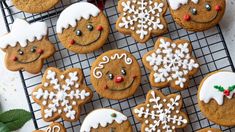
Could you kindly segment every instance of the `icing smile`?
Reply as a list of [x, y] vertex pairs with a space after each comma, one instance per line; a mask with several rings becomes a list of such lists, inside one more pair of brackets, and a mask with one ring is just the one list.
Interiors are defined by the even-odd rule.
[[38, 60], [41, 56], [41, 54], [39, 54], [36, 58], [30, 61], [25, 62], [17, 60], [15, 61], [21, 64], [26, 64], [34, 62]]
[[129, 85], [125, 87], [121, 88], [109, 88], [107, 85], [106, 88], [112, 91], [122, 91], [127, 89], [131, 87], [134, 82], [136, 77], [133, 77], [133, 79]]
[[218, 11], [214, 16], [215, 17], [213, 17], [209, 20], [206, 21], [202, 21], [194, 20], [192, 17], [191, 21], [198, 23], [208, 23], [214, 21], [217, 17], [219, 13]]
[[80, 43], [78, 43], [74, 41], [74, 43], [72, 44], [71, 42], [71, 45], [76, 44], [76, 45], [83, 46], [88, 46], [94, 43], [100, 39], [102, 32], [103, 31], [99, 31], [99, 34], [96, 38], [96, 39], [90, 42], [82, 44]]

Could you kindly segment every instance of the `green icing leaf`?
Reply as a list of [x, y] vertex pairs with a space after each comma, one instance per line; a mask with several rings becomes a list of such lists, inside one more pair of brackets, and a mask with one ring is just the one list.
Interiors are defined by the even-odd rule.
[[13, 131], [18, 129], [22, 127], [25, 123], [31, 119], [31, 113], [27, 111], [20, 109], [16, 109], [8, 111], [7, 111], [0, 114], [0, 122], [4, 123], [10, 131]]
[[4, 123], [0, 122], [0, 132], [10, 132], [9, 128], [8, 128]]
[[230, 86], [228, 90], [231, 92], [234, 90], [235, 90], [235, 85], [231, 85], [233, 86]]
[[223, 92], [225, 89], [221, 86], [215, 85], [214, 88], [220, 90], [218, 91]]

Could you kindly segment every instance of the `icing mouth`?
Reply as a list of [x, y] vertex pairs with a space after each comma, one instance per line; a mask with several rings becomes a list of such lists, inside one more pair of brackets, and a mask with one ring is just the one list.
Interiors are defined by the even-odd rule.
[[16, 61], [21, 64], [26, 64], [34, 62], [38, 60], [41, 56], [41, 53], [39, 56], [32, 60], [27, 62], [23, 62], [18, 60]]
[[119, 89], [121, 88], [108, 88], [108, 87], [106, 88], [112, 91], [122, 91], [127, 89], [131, 87], [134, 82], [136, 77], [133, 77], [133, 79], [131, 83], [126, 87]]
[[101, 36], [102, 32], [103, 31], [99, 31], [99, 34], [96, 39], [90, 42], [85, 44], [81, 44], [76, 42], [75, 44], [81, 46], [88, 46], [99, 40]]
[[200, 21], [194, 20], [192, 17], [191, 20], [192, 21], [196, 23], [207, 23], [211, 22], [216, 19], [219, 13], [218, 11], [216, 14], [216, 15], [209, 20], [207, 21]]

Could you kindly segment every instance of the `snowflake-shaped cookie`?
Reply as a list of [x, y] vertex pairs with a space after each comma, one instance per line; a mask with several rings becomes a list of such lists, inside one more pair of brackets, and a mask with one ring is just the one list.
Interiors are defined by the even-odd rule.
[[167, 7], [167, 3], [165, 1], [159, 0], [120, 0], [118, 4], [118, 10], [121, 14], [117, 21], [116, 26], [117, 30], [125, 34], [129, 34], [137, 41], [143, 43], [147, 41], [148, 41], [151, 36], [151, 34], [154, 34], [159, 35], [164, 33], [167, 32], [167, 24], [164, 18], [164, 16], [166, 12]]
[[185, 40], [178, 40], [173, 42], [171, 39], [167, 38], [161, 37], [156, 42], [154, 50], [151, 51], [144, 55], [143, 60], [145, 66], [151, 71], [150, 76], [150, 82], [152, 86], [160, 87], [164, 87], [169, 86], [178, 90], [182, 90], [188, 86], [188, 82], [189, 76], [190, 76], [196, 73], [198, 68], [199, 68], [199, 64], [196, 61], [191, 55], [192, 49], [190, 42]]
[[156, 90], [152, 90], [148, 92], [146, 102], [137, 106], [133, 109], [133, 113], [137, 120], [141, 122], [142, 123], [141, 132], [175, 132], [176, 127], [177, 128], [182, 128], [186, 126], [188, 122], [188, 119], [185, 113], [181, 112], [180, 110], [182, 106], [182, 102], [181, 97], [180, 95], [174, 94], [168, 96], [164, 96], [160, 91]]
[[80, 69], [74, 68], [69, 69], [64, 72], [62, 72], [58, 69], [54, 68], [51, 67], [46, 70], [43, 76], [42, 83], [42, 84], [36, 87], [32, 93], [32, 97], [35, 102], [41, 106], [41, 108], [42, 118], [46, 121], [53, 121], [61, 117], [62, 118], [67, 121], [76, 121], [79, 119], [80, 115], [80, 107], [87, 102], [92, 99], [92, 91], [84, 84], [82, 71]]

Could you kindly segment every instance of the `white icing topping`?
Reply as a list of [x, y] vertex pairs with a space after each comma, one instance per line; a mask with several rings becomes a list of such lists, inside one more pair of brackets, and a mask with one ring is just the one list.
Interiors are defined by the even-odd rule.
[[210, 76], [202, 83], [200, 91], [199, 96], [200, 101], [204, 101], [204, 103], [208, 103], [211, 99], [214, 99], [219, 105], [223, 105], [224, 96], [225, 96], [229, 99], [231, 99], [233, 96], [235, 92], [235, 90], [232, 91], [229, 96], [224, 95], [224, 93], [220, 91], [219, 90], [214, 88], [215, 84], [216, 85], [224, 87], [225, 90], [227, 90], [230, 86], [235, 85], [235, 73], [231, 72], [221, 71], [216, 73], [215, 73]]
[[[175, 126], [180, 126], [184, 124], [187, 124], [187, 119], [184, 119], [184, 117], [178, 113], [174, 115], [172, 112], [173, 111], [179, 107], [179, 102], [182, 96], [178, 95], [174, 98], [170, 98], [169, 100], [171, 101], [165, 105], [161, 103], [162, 98], [161, 97], [156, 95], [154, 91], [150, 91], [151, 97], [147, 102], [151, 103], [151, 106], [152, 110], [150, 110], [150, 108], [141, 107], [138, 109], [134, 109], [134, 113], [138, 115], [137, 116], [143, 119], [145, 124], [145, 132], [155, 132], [155, 131], [159, 132], [162, 130], [166, 131], [167, 132], [172, 132], [177, 127]], [[150, 125], [149, 122], [152, 122]]]
[[69, 26], [75, 27], [77, 25], [77, 21], [81, 21], [79, 20], [84, 19], [88, 20], [91, 17], [97, 17], [100, 12], [99, 8], [98, 8], [94, 5], [90, 3], [86, 2], [79, 2], [72, 5], [67, 8], [61, 13], [57, 22], [57, 26], [56, 29], [57, 33], [62, 33], [63, 31], [63, 29], [65, 29], [69, 28]]
[[46, 132], [60, 132], [61, 130], [60, 126], [56, 125], [55, 126], [49, 127], [47, 128]]
[[189, 45], [188, 43], [178, 44], [177, 45], [173, 43], [167, 42], [163, 39], [160, 39], [160, 43], [159, 47], [155, 50], [155, 52], [150, 55], [146, 57], [146, 60], [152, 68], [154, 72], [153, 77], [154, 75], [154, 82], [157, 83], [165, 82], [170, 81], [174, 81], [174, 83], [184, 89], [184, 85], [187, 80], [184, 76], [187, 76], [189, 72], [193, 70], [194, 68], [198, 68], [199, 66], [195, 61], [195, 60], [191, 58], [189, 49]]
[[[168, 0], [169, 5], [171, 8], [171, 9], [175, 10], [179, 9], [182, 5], [188, 4], [189, 0]], [[191, 0], [193, 3], [197, 4], [199, 1], [200, 0]]]
[[109, 63], [111, 61], [109, 60], [123, 59], [126, 64], [128, 65], [132, 64], [132, 59], [128, 57], [126, 53], [122, 53], [121, 55], [117, 53], [116, 53], [110, 57], [106, 56], [103, 56], [102, 60], [104, 60], [100, 62], [97, 67], [94, 68], [93, 72], [93, 76], [96, 78], [101, 78], [103, 74], [100, 70], [101, 69], [103, 69], [105, 64]]
[[37, 22], [30, 24], [28, 23], [24, 20], [20, 19], [16, 19], [13, 24], [12, 27], [11, 32], [1, 37], [0, 38], [0, 48], [4, 49], [8, 47], [7, 46], [15, 47], [17, 43], [19, 43], [21, 47], [26, 47], [28, 43], [27, 41], [32, 42], [36, 40], [40, 40], [45, 36], [47, 35], [47, 26], [45, 22]]
[[[105, 127], [109, 124], [111, 124], [115, 121], [119, 124], [127, 120], [127, 117], [121, 113], [117, 111], [112, 109], [102, 108], [103, 109], [98, 109], [93, 111], [89, 114], [88, 115], [84, 120], [82, 125], [81, 128], [80, 132], [88, 132], [93, 128], [95, 129], [99, 127]], [[112, 116], [114, 113], [116, 116], [117, 117]]]
[[[160, 18], [160, 17], [164, 17], [162, 15], [163, 7], [166, 6], [162, 3], [159, 3], [155, 1], [153, 3], [153, 0], [131, 0], [129, 1], [124, 1], [120, 4], [123, 6], [123, 10], [122, 11], [124, 12], [120, 23], [119, 22], [119, 27], [127, 29], [135, 30], [137, 35], [139, 35], [139, 38], [142, 39], [147, 35], [153, 30], [157, 30], [157, 29], [161, 30], [164, 29], [164, 25], [161, 23]], [[138, 25], [135, 27], [133, 26]]]

